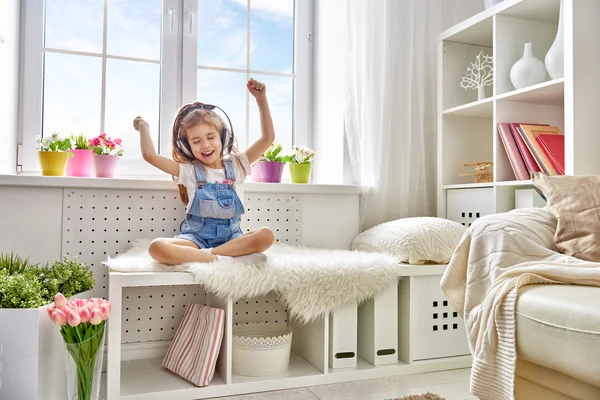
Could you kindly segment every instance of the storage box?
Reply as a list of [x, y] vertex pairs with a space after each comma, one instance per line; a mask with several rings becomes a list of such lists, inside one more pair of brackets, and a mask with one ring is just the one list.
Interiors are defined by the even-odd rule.
[[357, 364], [357, 307], [356, 303], [350, 303], [334, 310], [330, 313], [329, 320], [329, 366], [332, 368], [342, 368], [355, 367]]

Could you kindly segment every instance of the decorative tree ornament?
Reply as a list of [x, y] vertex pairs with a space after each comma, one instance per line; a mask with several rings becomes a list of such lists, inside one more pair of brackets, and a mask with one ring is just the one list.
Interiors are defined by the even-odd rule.
[[485, 92], [484, 87], [493, 85], [493, 77], [494, 73], [493, 68], [493, 57], [485, 54], [481, 51], [476, 57], [475, 62], [471, 62], [466, 71], [466, 76], [463, 77], [460, 86], [466, 90], [469, 89], [478, 89], [478, 100], [481, 100], [485, 98]]

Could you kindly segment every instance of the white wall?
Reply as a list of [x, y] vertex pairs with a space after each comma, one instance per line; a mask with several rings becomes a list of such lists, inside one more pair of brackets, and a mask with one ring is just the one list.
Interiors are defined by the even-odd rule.
[[20, 9], [20, 0], [0, 0], [0, 31], [6, 43], [0, 45], [0, 164], [0, 174], [14, 173], [16, 169], [16, 152], [17, 140], [18, 106], [19, 60], [19, 31]]
[[317, 154], [313, 166], [313, 181], [319, 183], [341, 183], [343, 175], [343, 119], [345, 80], [345, 63], [346, 5], [348, 0], [330, 0], [322, 1], [316, 0], [315, 4], [314, 17], [314, 85], [313, 146]]

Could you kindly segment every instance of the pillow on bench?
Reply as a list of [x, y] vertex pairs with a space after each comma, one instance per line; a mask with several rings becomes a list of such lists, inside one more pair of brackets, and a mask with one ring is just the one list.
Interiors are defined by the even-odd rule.
[[386, 253], [396, 258], [400, 263], [419, 264], [437, 263], [442, 264], [448, 263], [466, 229], [463, 225], [446, 219], [431, 217], [416, 217], [395, 220], [378, 225], [361, 233], [354, 238], [351, 248], [355, 250]]

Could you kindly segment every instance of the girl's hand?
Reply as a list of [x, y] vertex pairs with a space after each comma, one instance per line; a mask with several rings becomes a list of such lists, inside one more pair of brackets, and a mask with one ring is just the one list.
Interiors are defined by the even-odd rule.
[[149, 124], [141, 117], [139, 116], [134, 119], [133, 124], [134, 127], [136, 131], [142, 132], [142, 130], [149, 130]]
[[250, 93], [257, 99], [266, 97], [266, 85], [263, 83], [259, 82], [252, 78], [251, 77], [247, 84], [247, 87]]

